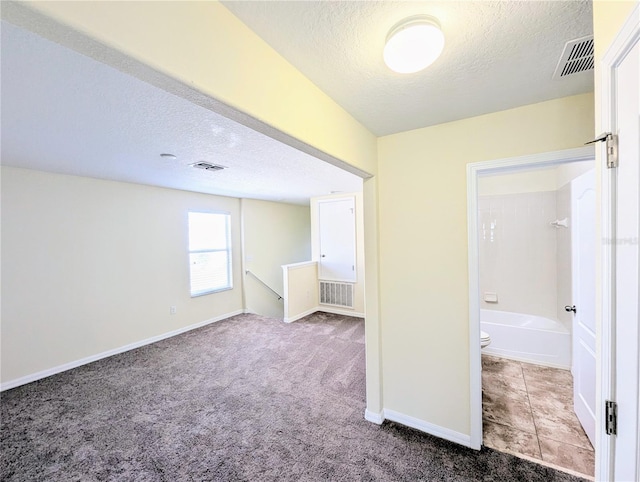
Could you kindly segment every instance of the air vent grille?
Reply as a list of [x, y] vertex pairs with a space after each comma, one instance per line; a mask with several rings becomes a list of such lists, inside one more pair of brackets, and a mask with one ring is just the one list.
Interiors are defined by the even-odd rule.
[[353, 308], [353, 285], [349, 283], [323, 281], [319, 281], [320, 295], [320, 304]]
[[192, 164], [192, 167], [205, 170], [212, 171], [217, 171], [222, 170], [226, 168], [225, 166], [218, 165], [205, 162], [200, 162]]
[[572, 40], [566, 43], [563, 51], [553, 76], [553, 79], [561, 79], [570, 75], [589, 71], [594, 68], [594, 59], [593, 36], [589, 36], [578, 39]]

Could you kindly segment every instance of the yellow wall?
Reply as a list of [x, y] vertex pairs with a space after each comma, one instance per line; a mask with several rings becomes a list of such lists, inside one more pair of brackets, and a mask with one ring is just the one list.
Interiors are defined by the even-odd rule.
[[[240, 212], [238, 199], [14, 168], [2, 167], [2, 384], [10, 381], [208, 320], [242, 311], [242, 289], [240, 235]], [[189, 284], [187, 214], [189, 210], [226, 211], [231, 213], [234, 286], [232, 290], [191, 298]], [[170, 305], [177, 306], [177, 314], [170, 315]]]
[[[247, 199], [242, 199], [242, 208], [244, 251], [245, 255], [244, 266], [282, 296], [283, 292], [283, 280], [282, 265], [311, 260], [310, 221], [309, 207], [304, 206]], [[244, 283], [245, 291], [245, 307], [248, 311], [275, 318], [283, 319], [284, 313], [283, 301], [249, 275], [245, 275]]]
[[462, 434], [470, 434], [468, 330], [468, 304], [466, 167], [468, 163], [578, 147], [591, 137], [593, 126], [593, 95], [583, 94], [379, 138], [379, 225], [380, 307], [383, 371], [383, 407]]

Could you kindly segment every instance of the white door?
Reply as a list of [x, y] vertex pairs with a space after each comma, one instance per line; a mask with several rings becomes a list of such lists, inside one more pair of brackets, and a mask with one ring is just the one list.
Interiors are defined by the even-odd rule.
[[618, 134], [619, 150], [619, 166], [617, 170], [617, 197], [615, 217], [615, 307], [615, 400], [618, 405], [618, 423], [615, 444], [615, 464], [614, 473], [616, 481], [640, 480], [639, 462], [640, 455], [639, 436], [639, 351], [639, 250], [640, 172], [640, 45], [638, 41], [639, 29], [633, 46], [619, 62], [612, 80], [614, 93], [612, 132]]
[[320, 243], [319, 278], [323, 280], [356, 282], [356, 249], [355, 198], [346, 198], [341, 199], [319, 202], [319, 231]]
[[571, 214], [573, 303], [576, 309], [574, 315], [573, 334], [572, 369], [574, 384], [574, 410], [593, 446], [595, 446], [596, 408], [596, 336], [595, 313], [595, 291], [596, 287], [595, 268], [596, 240], [595, 217], [596, 198], [595, 187], [595, 171], [591, 170], [572, 181], [571, 186], [572, 209]]

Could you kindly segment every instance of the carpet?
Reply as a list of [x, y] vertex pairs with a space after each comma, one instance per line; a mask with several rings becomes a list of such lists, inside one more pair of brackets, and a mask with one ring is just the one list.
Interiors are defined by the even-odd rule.
[[362, 320], [318, 312], [291, 324], [255, 315], [241, 315], [4, 392], [1, 397], [0, 478], [4, 481], [397, 481], [575, 481], [583, 480], [488, 448], [474, 451], [389, 421], [380, 426], [365, 421], [365, 375], [364, 324]]

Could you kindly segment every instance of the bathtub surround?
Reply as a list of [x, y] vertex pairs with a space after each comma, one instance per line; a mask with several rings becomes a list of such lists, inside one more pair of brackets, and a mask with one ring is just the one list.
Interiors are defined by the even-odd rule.
[[[559, 219], [568, 218], [569, 222], [569, 229], [560, 228], [556, 229], [556, 259], [557, 301], [556, 311], [557, 313], [556, 319], [560, 322], [571, 332], [573, 327], [573, 313], [565, 311], [564, 306], [574, 304], [572, 289], [572, 271], [571, 206], [571, 183], [569, 182], [559, 188], [556, 192], [556, 214]], [[591, 168], [593, 163], [576, 163], [579, 164], [586, 164]]]
[[[556, 211], [556, 191], [544, 191], [484, 196], [480, 195], [478, 199], [479, 257], [481, 308], [536, 315], [552, 319], [557, 319], [557, 308], [556, 229], [548, 224], [557, 218]], [[486, 292], [497, 293], [498, 303], [487, 302], [482, 295]]]
[[[483, 309], [532, 314], [560, 321], [571, 333], [573, 317], [564, 310], [564, 306], [572, 303], [571, 244], [571, 181], [594, 167], [594, 162], [590, 160], [560, 164], [554, 167], [525, 170], [521, 172], [499, 173], [481, 176], [478, 181], [479, 249], [481, 304]], [[496, 293], [498, 302], [490, 302], [485, 293]], [[557, 220], [564, 221], [556, 227], [550, 224]]]
[[338, 480], [485, 480], [488, 474], [496, 479], [538, 482], [579, 482], [579, 478], [487, 448], [477, 452], [390, 422], [378, 427], [361, 418], [365, 405], [365, 370], [364, 321], [355, 318], [319, 313], [291, 324], [255, 315], [242, 315], [5, 392], [1, 401], [3, 427], [1, 479], [6, 482], [25, 480], [259, 480], [263, 481]]
[[573, 401], [572, 378], [569, 371], [544, 367], [482, 355], [484, 445], [489, 447], [523, 455], [592, 477], [594, 473], [595, 452], [572, 410]]

